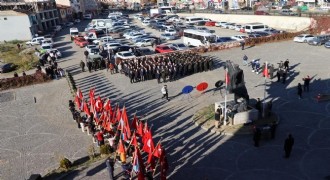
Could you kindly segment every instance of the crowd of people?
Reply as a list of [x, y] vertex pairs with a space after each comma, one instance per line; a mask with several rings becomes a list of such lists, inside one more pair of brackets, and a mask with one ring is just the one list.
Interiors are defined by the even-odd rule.
[[115, 64], [110, 64], [110, 72], [113, 72], [113, 67], [130, 78], [130, 82], [134, 83], [148, 80], [157, 79], [158, 83], [170, 81], [174, 81], [185, 76], [200, 72], [208, 71], [213, 69], [213, 61], [211, 57], [202, 56], [196, 53], [188, 52], [183, 53], [179, 52], [166, 55], [162, 55], [151, 57], [144, 57], [131, 59], [127, 59], [121, 60], [117, 59]]
[[[89, 102], [86, 101], [79, 89], [78, 90], [75, 98], [75, 102], [69, 99], [69, 108], [76, 123], [78, 128], [81, 128], [83, 132], [87, 131], [88, 135], [92, 135], [93, 139], [100, 147], [106, 144], [105, 148], [108, 148], [110, 153], [116, 152], [115, 158], [109, 159], [106, 163], [110, 175], [110, 179], [114, 179], [114, 170], [113, 166], [116, 161], [119, 161], [122, 167], [124, 178], [131, 178], [134, 167], [140, 166], [142, 169], [134, 171], [136, 175], [146, 177], [144, 178], [153, 179], [154, 172], [156, 168], [156, 158], [159, 158], [160, 165], [161, 169], [165, 168], [164, 172], [160, 174], [166, 178], [166, 173], [168, 166], [165, 156], [165, 150], [161, 147], [160, 142], [155, 145], [154, 146], [151, 131], [151, 127], [148, 127], [147, 122], [140, 120], [135, 114], [130, 123], [128, 117], [126, 108], [124, 106], [121, 111], [118, 105], [114, 108], [111, 107], [110, 100], [102, 100], [99, 95], [98, 98], [94, 97], [95, 89], [91, 89], [89, 95]], [[148, 159], [147, 163], [143, 163], [142, 159], [138, 160], [143, 164], [134, 164], [134, 158], [137, 158], [137, 154], [141, 151], [148, 154]], [[126, 160], [126, 157], [132, 157], [132, 160]]]

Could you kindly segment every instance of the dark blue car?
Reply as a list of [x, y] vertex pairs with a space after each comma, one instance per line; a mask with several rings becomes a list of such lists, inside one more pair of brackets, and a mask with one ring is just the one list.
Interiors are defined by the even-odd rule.
[[8, 64], [4, 64], [0, 65], [0, 73], [4, 73], [9, 72], [15, 69], [17, 67], [12, 63], [6, 63]]

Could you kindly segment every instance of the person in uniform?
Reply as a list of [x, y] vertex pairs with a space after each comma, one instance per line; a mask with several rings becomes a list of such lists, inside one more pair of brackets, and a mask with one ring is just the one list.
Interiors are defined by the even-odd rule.
[[85, 69], [85, 62], [84, 64], [83, 60], [82, 61], [81, 59], [80, 66], [82, 70], [83, 73], [85, 71], [84, 67]]

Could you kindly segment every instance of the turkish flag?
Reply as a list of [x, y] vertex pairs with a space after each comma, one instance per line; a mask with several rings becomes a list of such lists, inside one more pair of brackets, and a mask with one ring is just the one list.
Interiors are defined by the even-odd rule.
[[127, 138], [130, 139], [131, 137], [131, 130], [129, 124], [128, 118], [125, 106], [124, 107], [122, 111], [122, 115], [123, 127], [126, 131]]
[[136, 145], [137, 147], [138, 144], [136, 137], [136, 134], [134, 133], [132, 137], [131, 144], [135, 146], [137, 149]]
[[143, 149], [144, 151], [148, 153], [152, 153], [154, 149], [154, 145], [152, 137], [151, 130], [150, 130], [144, 135], [145, 139]]
[[78, 96], [75, 96], [75, 101], [78, 108], [80, 109], [81, 105], [81, 101]]
[[230, 80], [229, 74], [226, 70], [225, 73], [225, 82], [228, 87]]
[[154, 153], [153, 154], [153, 155], [158, 158], [162, 158], [161, 157], [163, 153], [163, 150], [160, 143], [156, 146]]
[[97, 112], [101, 112], [103, 107], [103, 103], [101, 98], [99, 95], [97, 99], [95, 102], [95, 108]]
[[91, 116], [87, 103], [88, 102], [84, 102], [83, 107], [83, 109], [86, 115]]
[[143, 123], [141, 122], [139, 123], [138, 124], [137, 132], [136, 133], [141, 137], [145, 136], [144, 135], [143, 127]]
[[83, 99], [83, 95], [81, 89], [79, 87], [76, 93], [76, 97], [77, 95], [79, 99], [82, 100]]
[[138, 120], [136, 116], [137, 115], [134, 115], [131, 125], [132, 128], [137, 129], [138, 127]]
[[268, 68], [268, 66], [266, 62], [263, 73], [264, 78], [265, 77], [269, 77]]

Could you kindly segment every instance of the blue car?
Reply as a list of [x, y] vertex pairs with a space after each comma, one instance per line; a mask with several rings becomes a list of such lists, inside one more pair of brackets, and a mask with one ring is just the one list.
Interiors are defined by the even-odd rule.
[[219, 43], [223, 43], [227, 42], [234, 41], [231, 37], [222, 37], [218, 38], [216, 42]]
[[330, 48], [330, 41], [328, 41], [323, 45], [327, 48]]

